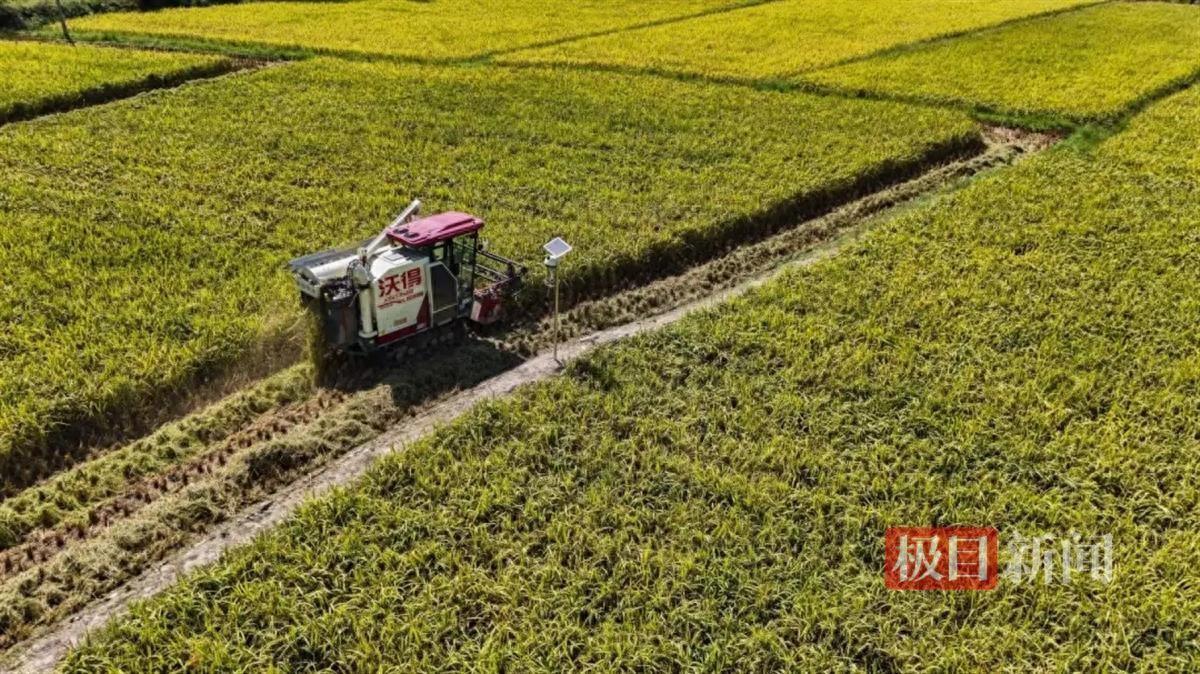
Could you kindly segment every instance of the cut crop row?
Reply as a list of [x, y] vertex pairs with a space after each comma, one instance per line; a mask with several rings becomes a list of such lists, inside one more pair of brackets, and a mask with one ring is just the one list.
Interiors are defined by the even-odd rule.
[[292, 368], [232, 397], [209, 409], [163, 428], [151, 435], [77, 465], [0, 502], [0, 560], [4, 557], [3, 551], [16, 546], [35, 530], [87, 525], [98, 504], [125, 491], [132, 483], [157, 476], [226, 440], [240, 429], [251, 427], [258, 416], [277, 407], [294, 403], [310, 395], [313, 390], [311, 373]]
[[980, 144], [977, 128], [963, 114], [891, 104], [722, 88], [628, 76], [482, 68], [432, 68], [316, 59], [142, 97], [0, 130], [0, 269], [3, 273], [0, 319], [9, 328], [0, 335], [0, 476], [54, 465], [56, 433], [131, 418], [242, 356], [257, 344], [300, 331], [298, 304], [283, 263], [292, 256], [373, 235], [412, 197], [424, 198], [429, 212], [459, 208], [485, 217], [495, 249], [533, 264], [535, 276], [520, 300], [526, 308], [542, 309], [540, 246], [553, 235], [565, 236], [579, 249], [563, 273], [568, 296], [612, 289], [717, 253], [724, 245], [792, 223], [791, 219]]
[[[70, 471], [71, 480], [53, 479], [4, 504], [24, 499], [30, 491], [55, 504], [67, 502], [71, 508], [52, 512], [56, 523], [32, 534], [19, 546], [0, 553], [0, 652], [52, 625], [132, 579], [228, 517], [363, 442], [450, 393], [512, 367], [515, 357], [482, 342], [473, 342], [402, 369], [377, 371], [348, 381], [340, 390], [312, 389], [312, 370], [306, 365], [295, 366], [202, 413], [166, 427], [146, 440], [139, 441]], [[87, 490], [80, 482], [97, 474], [99, 489]]]
[[70, 46], [37, 42], [0, 40], [0, 124], [51, 112], [114, 99], [141, 91], [229, 71], [235, 66], [230, 60], [219, 57], [121, 50], [90, 46]]
[[[1200, 283], [1200, 213], [1194, 180], [1132, 168], [1118, 139], [1089, 156], [1070, 146], [979, 181], [957, 194], [893, 221], [838, 257], [770, 284], [747, 298], [576, 363], [567, 376], [490, 405], [377, 466], [363, 484], [312, 504], [287, 525], [149, 602], [70, 656], [65, 672], [168, 669], [182, 662], [203, 670], [319, 669], [812, 671], [837, 669], [940, 670], [1184, 671], [1193, 668], [1200, 623], [1200, 460], [1194, 441], [1200, 434], [1200, 336], [1195, 329]], [[1000, 535], [1112, 536], [1116, 563], [1111, 584], [1076, 575], [1072, 583], [1003, 581], [993, 593], [891, 592], [882, 583], [885, 527], [953, 523], [999, 527]], [[1159, 133], [1195, 141], [1197, 91], [1159, 107]]]

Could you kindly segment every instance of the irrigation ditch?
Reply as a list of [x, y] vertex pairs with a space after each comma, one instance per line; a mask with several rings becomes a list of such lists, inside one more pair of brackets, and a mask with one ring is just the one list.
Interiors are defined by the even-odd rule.
[[[281, 522], [305, 501], [360, 477], [378, 457], [404, 448], [479, 403], [560, 373], [561, 365], [548, 349], [553, 336], [548, 316], [399, 366], [345, 373], [333, 387], [315, 387], [310, 364], [294, 365], [136, 440], [102, 453], [35, 487], [23, 516], [9, 518], [10, 539], [0, 538], [0, 653], [0, 671], [39, 672], [50, 670], [72, 646], [126, 611], [130, 604], [160, 592], [189, 571], [217, 560], [226, 549], [243, 543]], [[981, 172], [1009, 164], [1052, 145], [1060, 137], [993, 126], [984, 130], [985, 150], [970, 157], [951, 159], [914, 177], [863, 196], [814, 218], [675, 274], [610, 296], [578, 302], [563, 314], [560, 359], [565, 362], [620, 339], [662, 327], [763, 284], [789, 267], [812, 264], [833, 255], [887, 217], [920, 201], [953, 190]], [[72, 489], [73, 498], [55, 502], [55, 489]], [[5, 524], [3, 509], [16, 499], [0, 502], [0, 530]]]

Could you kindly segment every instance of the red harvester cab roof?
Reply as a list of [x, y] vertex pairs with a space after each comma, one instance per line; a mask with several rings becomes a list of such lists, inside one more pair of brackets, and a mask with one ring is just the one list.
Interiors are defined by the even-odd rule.
[[409, 223], [390, 228], [387, 233], [390, 239], [407, 246], [416, 247], [428, 246], [449, 239], [477, 231], [483, 227], [484, 221], [470, 214], [458, 212], [447, 212], [413, 221]]

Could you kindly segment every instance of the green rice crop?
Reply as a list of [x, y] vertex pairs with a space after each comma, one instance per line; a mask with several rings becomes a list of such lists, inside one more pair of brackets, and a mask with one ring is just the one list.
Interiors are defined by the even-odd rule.
[[780, 79], [803, 71], [905, 44], [970, 30], [1027, 16], [1087, 4], [1078, 0], [965, 0], [949, 3], [938, 0], [890, 0], [886, 2], [863, 2], [859, 0], [785, 0], [660, 26], [621, 32], [514, 53], [502, 58], [509, 62], [567, 64], [625, 68], [736, 79]]
[[1027, 22], [882, 56], [804, 75], [804, 81], [845, 90], [964, 105], [1018, 115], [1055, 115], [1078, 121], [1105, 120], [1121, 115], [1126, 109], [1194, 78], [1200, 71], [1200, 7], [1154, 2], [1109, 4]]
[[0, 40], [0, 123], [29, 117], [46, 112], [113, 98], [153, 87], [227, 70], [233, 67], [227, 59], [217, 57], [110, 49], [91, 46], [70, 46], [33, 42]]
[[353, 2], [259, 2], [200, 8], [177, 8], [148, 13], [120, 13], [96, 15], [71, 22], [81, 36], [119, 40], [135, 36], [215, 42], [245, 46], [269, 46], [281, 49], [346, 54], [378, 54], [426, 61], [468, 58], [488, 53], [669, 20], [738, 5], [736, 0], [540, 0], [438, 0], [434, 2], [383, 0], [357, 0]]
[[978, 143], [976, 126], [961, 113], [784, 93], [743, 91], [615, 75], [479, 68], [438, 68], [316, 59], [195, 85], [3, 129], [0, 138], [0, 269], [20, 270], [0, 276], [0, 445], [0, 476], [37, 475], [59, 424], [71, 428], [141, 413], [154, 395], [172, 392], [233, 361], [257, 343], [297, 331], [298, 303], [284, 264], [291, 256], [372, 236], [412, 197], [425, 198], [428, 212], [461, 208], [489, 219], [487, 234], [498, 250], [530, 263], [536, 274], [522, 302], [542, 308], [540, 245], [555, 235], [565, 236], [579, 249], [562, 274], [567, 295], [605, 291], [716, 253], [722, 245], [790, 223], [790, 218]]
[[[1200, 206], [1192, 183], [1135, 170], [1123, 162], [1065, 147], [973, 183], [961, 192], [885, 224], [853, 248], [719, 309], [588, 357], [564, 377], [476, 409], [470, 416], [377, 465], [363, 484], [311, 504], [283, 527], [145, 604], [69, 656], [63, 671], [233, 670], [344, 671], [830, 671], [1187, 671], [1195, 668], [1200, 619], [1200, 416], [1200, 335], [1195, 328], [1200, 289]], [[1079, 577], [1069, 585], [1004, 582], [993, 592], [889, 592], [881, 580], [885, 526], [953, 523], [997, 526], [1002, 534], [1113, 535], [1116, 561], [1110, 585]]]

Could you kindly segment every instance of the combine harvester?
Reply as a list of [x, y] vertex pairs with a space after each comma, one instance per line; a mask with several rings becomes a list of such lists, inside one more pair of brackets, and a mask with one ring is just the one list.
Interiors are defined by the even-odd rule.
[[369, 355], [388, 350], [399, 356], [462, 334], [465, 319], [482, 326], [494, 323], [503, 316], [504, 302], [520, 285], [526, 266], [488, 251], [479, 234], [485, 222], [467, 213], [449, 212], [415, 220], [422, 203], [416, 199], [376, 237], [354, 247], [331, 249], [290, 260], [289, 268], [300, 291], [302, 302], [316, 317], [326, 349], [332, 354]]

